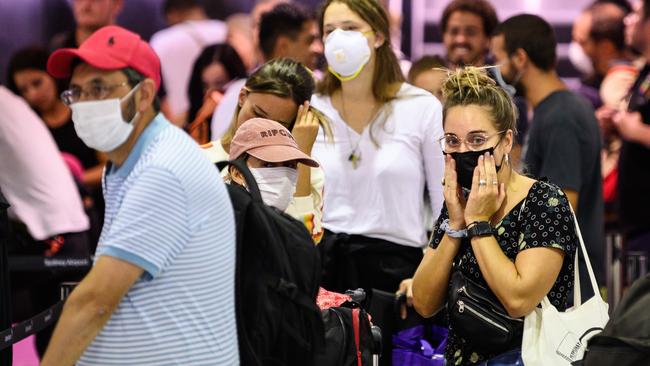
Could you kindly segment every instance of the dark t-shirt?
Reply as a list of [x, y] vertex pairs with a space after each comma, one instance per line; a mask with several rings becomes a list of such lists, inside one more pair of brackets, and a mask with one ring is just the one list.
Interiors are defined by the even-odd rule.
[[[575, 227], [566, 196], [558, 187], [548, 183], [539, 181], [534, 183], [524, 200], [516, 205], [494, 228], [496, 240], [507, 257], [514, 261], [519, 253], [528, 249], [544, 247], [560, 249], [566, 253], [556, 281], [547, 295], [551, 303], [562, 312], [567, 306], [567, 298], [573, 283], [573, 267], [575, 251], [579, 244], [575, 232]], [[456, 334], [455, 329], [451, 328], [444, 357], [449, 365], [462, 365], [475, 364], [497, 356], [494, 354], [483, 354], [474, 350], [466, 341]], [[461, 247], [454, 261], [454, 265], [466, 276], [480, 284], [487, 285], [468, 239], [463, 239]], [[435, 226], [430, 245], [434, 249], [438, 247], [445, 233], [440, 224], [449, 216], [445, 205]]]
[[[648, 212], [650, 205], [650, 195], [647, 191], [650, 183], [650, 149], [638, 143], [623, 141], [619, 159], [618, 174], [619, 219], [622, 228], [629, 238], [633, 238], [650, 231], [650, 216]], [[650, 124], [650, 64], [647, 64], [641, 71], [637, 80], [631, 90], [631, 96], [629, 110], [641, 112], [643, 123]]]
[[85, 170], [88, 169], [99, 164], [96, 153], [94, 150], [86, 146], [78, 136], [74, 128], [73, 122], [70, 120], [60, 127], [56, 128], [51, 128], [49, 129], [60, 151], [72, 154], [79, 159]]
[[579, 193], [577, 217], [581, 230], [598, 282], [604, 284], [604, 209], [600, 160], [601, 139], [599, 127], [591, 104], [578, 94], [567, 90], [560, 90], [549, 95], [535, 108], [524, 159], [526, 173], [535, 177], [544, 177], [564, 190], [573, 190]]

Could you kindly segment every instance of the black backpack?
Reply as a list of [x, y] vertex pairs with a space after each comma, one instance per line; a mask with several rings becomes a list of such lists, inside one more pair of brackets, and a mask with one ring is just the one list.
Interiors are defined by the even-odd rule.
[[602, 332], [590, 339], [582, 362], [577, 364], [584, 366], [603, 366], [608, 365], [625, 366], [650, 365], [650, 274], [637, 280], [631, 287], [616, 308], [609, 321]]
[[323, 353], [317, 354], [313, 366], [370, 366], [374, 364], [373, 356], [378, 355], [381, 349], [381, 332], [378, 327], [372, 326], [369, 315], [362, 307], [366, 295], [362, 289], [346, 291], [346, 294], [352, 297], [352, 301], [347, 301], [339, 306], [327, 308], [322, 310], [323, 319], [325, 324], [325, 347]]
[[[236, 184], [228, 184], [228, 191], [234, 208], [237, 244], [236, 285], [236, 311], [241, 365], [311, 365], [315, 354], [321, 350], [323, 345], [323, 323], [320, 310], [316, 304], [320, 278], [320, 257], [309, 232], [301, 222], [279, 210], [264, 204], [255, 180], [244, 162], [238, 160], [228, 162], [239, 170], [246, 179], [248, 190]], [[229, 163], [217, 163], [220, 170]]]

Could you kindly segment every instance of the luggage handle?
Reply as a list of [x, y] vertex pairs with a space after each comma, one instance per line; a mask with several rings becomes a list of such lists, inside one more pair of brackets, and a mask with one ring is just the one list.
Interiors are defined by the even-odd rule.
[[229, 166], [233, 166], [238, 169], [240, 173], [244, 176], [247, 188], [254, 202], [263, 203], [260, 191], [255, 179], [251, 172], [246, 163], [243, 159], [236, 159], [234, 160], [226, 161], [222, 161], [215, 163], [215, 164], [219, 171], [220, 171]]

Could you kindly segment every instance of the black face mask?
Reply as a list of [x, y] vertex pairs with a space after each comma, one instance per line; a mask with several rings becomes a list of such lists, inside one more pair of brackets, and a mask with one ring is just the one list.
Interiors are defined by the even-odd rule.
[[[479, 157], [488, 152], [492, 155], [494, 155], [494, 147], [493, 147], [479, 151], [469, 151], [461, 153], [457, 152], [448, 154], [455, 160], [457, 177], [457, 181], [460, 186], [470, 191], [471, 188], [474, 170], [478, 164]], [[496, 171], [499, 172], [501, 165], [496, 165]]]

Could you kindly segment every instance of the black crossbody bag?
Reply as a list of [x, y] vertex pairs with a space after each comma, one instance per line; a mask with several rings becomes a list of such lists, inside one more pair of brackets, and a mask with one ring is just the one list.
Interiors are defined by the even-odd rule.
[[523, 333], [523, 318], [511, 318], [501, 303], [491, 290], [469, 279], [459, 270], [454, 270], [451, 279], [447, 305], [448, 309], [450, 324], [455, 333], [471, 344], [473, 349], [487, 353], [498, 353], [520, 347]]
[[[471, 344], [472, 348], [483, 353], [498, 353], [520, 347], [522, 339], [524, 319], [511, 317], [494, 293], [487, 287], [473, 281], [463, 274], [461, 270], [455, 264], [451, 277], [449, 291], [447, 298], [447, 306], [450, 325], [455, 333]], [[526, 202], [524, 201], [519, 216], [520, 220]]]

